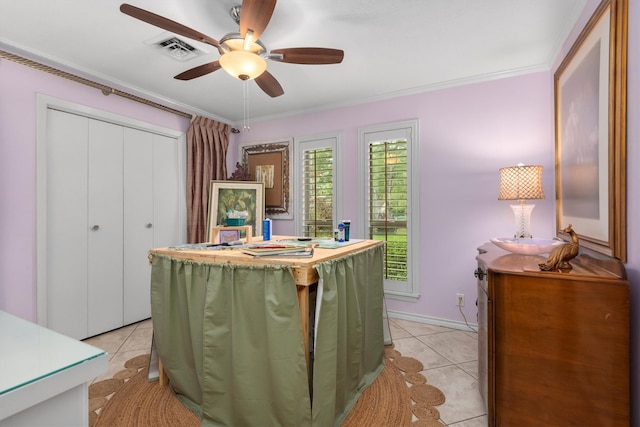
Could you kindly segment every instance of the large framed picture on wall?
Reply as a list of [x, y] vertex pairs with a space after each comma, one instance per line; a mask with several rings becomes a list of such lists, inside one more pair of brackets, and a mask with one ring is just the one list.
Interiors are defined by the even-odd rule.
[[292, 138], [283, 138], [267, 142], [246, 144], [240, 145], [240, 157], [248, 172], [250, 180], [264, 183], [265, 199], [265, 213], [269, 218], [284, 219], [292, 219], [293, 215], [291, 210], [292, 182], [291, 177], [292, 167], [291, 163], [293, 142]]
[[579, 237], [581, 244], [597, 251], [626, 261], [626, 104], [627, 0], [604, 0], [598, 7], [557, 70], [554, 77], [555, 96], [556, 144], [556, 197], [557, 209], [556, 228], [561, 238], [560, 231], [571, 224]]

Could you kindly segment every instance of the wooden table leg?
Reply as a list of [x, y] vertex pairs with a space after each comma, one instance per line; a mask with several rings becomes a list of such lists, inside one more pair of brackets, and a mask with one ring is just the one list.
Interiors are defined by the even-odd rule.
[[300, 317], [301, 324], [303, 336], [305, 354], [308, 371], [310, 371], [310, 363], [309, 340], [309, 286], [297, 286], [297, 293], [299, 305]]
[[158, 373], [159, 371], [158, 377], [159, 381], [159, 385], [162, 386], [168, 385], [168, 379], [165, 372], [163, 366], [162, 361], [160, 358], [158, 361]]

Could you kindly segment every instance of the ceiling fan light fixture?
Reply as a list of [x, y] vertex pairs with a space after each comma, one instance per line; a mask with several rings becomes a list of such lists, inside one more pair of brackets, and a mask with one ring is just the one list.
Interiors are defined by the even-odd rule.
[[243, 50], [250, 51], [253, 44], [254, 36], [254, 34], [252, 30], [247, 30], [243, 43]]
[[260, 56], [252, 52], [241, 50], [235, 50], [224, 53], [219, 60], [220, 66], [228, 73], [232, 76], [241, 80], [252, 80], [259, 76], [266, 70], [267, 66], [266, 61]]
[[261, 54], [267, 51], [263, 43], [259, 40], [254, 40], [254, 36], [253, 31], [249, 30], [248, 29], [246, 37], [243, 38], [239, 33], [230, 33], [225, 35], [220, 41], [218, 48], [218, 50], [221, 55], [228, 51], [243, 50], [252, 52], [257, 54]]

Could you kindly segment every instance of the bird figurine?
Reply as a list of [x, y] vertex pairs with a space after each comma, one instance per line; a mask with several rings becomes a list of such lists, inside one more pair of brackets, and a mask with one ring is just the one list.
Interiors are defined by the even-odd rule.
[[548, 259], [544, 263], [540, 263], [539, 267], [541, 271], [567, 271], [573, 268], [569, 262], [569, 261], [577, 256], [579, 252], [579, 241], [577, 235], [570, 224], [567, 228], [563, 229], [562, 231], [569, 234], [571, 238], [571, 241], [555, 248], [551, 252]]

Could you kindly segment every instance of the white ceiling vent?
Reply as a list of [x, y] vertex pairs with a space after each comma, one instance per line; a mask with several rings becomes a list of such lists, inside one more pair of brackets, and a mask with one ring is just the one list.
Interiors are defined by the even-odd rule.
[[167, 35], [165, 32], [164, 37], [150, 40], [147, 43], [159, 49], [161, 52], [178, 61], [183, 62], [190, 60], [206, 53], [185, 41], [173, 35]]

